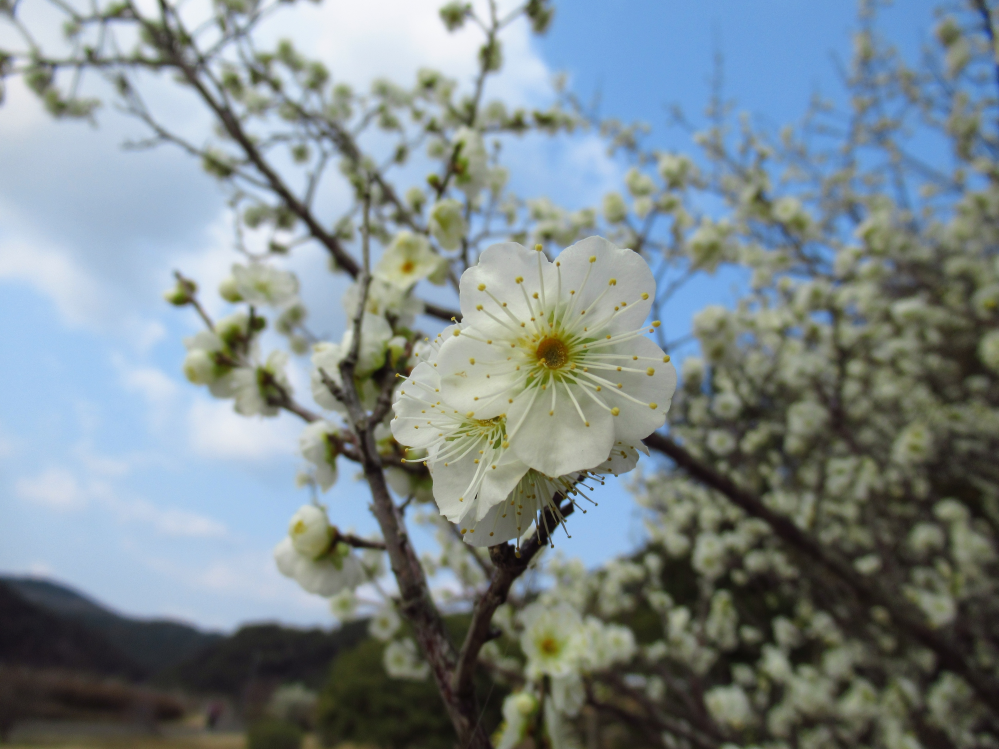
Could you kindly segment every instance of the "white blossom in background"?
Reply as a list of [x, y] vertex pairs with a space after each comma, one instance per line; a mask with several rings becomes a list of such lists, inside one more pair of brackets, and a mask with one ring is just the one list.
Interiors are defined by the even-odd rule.
[[461, 127], [455, 134], [453, 143], [460, 146], [454, 180], [457, 187], [465, 193], [469, 198], [473, 198], [488, 184], [489, 176], [488, 156], [483, 138], [479, 131], [466, 127]]
[[393, 606], [386, 606], [381, 609], [372, 616], [369, 622], [369, 634], [379, 640], [385, 642], [391, 640], [401, 626], [401, 619]]
[[334, 444], [330, 438], [339, 438], [339, 432], [330, 422], [319, 420], [305, 426], [299, 439], [299, 448], [302, 456], [314, 466], [314, 477], [322, 490], [326, 491], [335, 484], [337, 477], [336, 459], [337, 455]]
[[468, 230], [461, 203], [454, 199], [449, 198], [436, 202], [430, 211], [429, 220], [429, 229], [443, 250], [453, 250], [459, 247]]
[[387, 248], [372, 272], [374, 277], [403, 289], [407, 289], [419, 281], [425, 278], [438, 285], [445, 282], [448, 267], [446, 260], [433, 252], [429, 242], [425, 237], [406, 230], [399, 232]]
[[394, 678], [418, 681], [423, 681], [429, 676], [430, 670], [429, 664], [420, 659], [415, 642], [409, 638], [394, 640], [386, 646], [383, 656], [383, 662], [387, 673]]
[[233, 287], [240, 300], [250, 304], [280, 307], [295, 299], [298, 293], [299, 285], [297, 278], [289, 271], [282, 271], [263, 263], [252, 263], [247, 266], [236, 264], [232, 266]]

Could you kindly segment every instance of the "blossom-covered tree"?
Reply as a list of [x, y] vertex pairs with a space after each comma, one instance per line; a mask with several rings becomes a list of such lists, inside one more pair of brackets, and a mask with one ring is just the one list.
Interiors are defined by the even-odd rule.
[[[381, 80], [360, 95], [286, 41], [260, 46], [269, 18], [289, 2], [227, 0], [196, 8], [164, 0], [153, 10], [131, 0], [83, 6], [52, 0], [65, 19], [66, 45], [42, 48], [23, 3], [0, 0], [0, 10], [22, 41], [0, 55], [0, 75], [22, 76], [56, 117], [95, 117], [98, 101], [82, 96], [77, 76], [91, 70], [112, 82], [118, 102], [150, 129], [149, 145], [174, 144], [194, 156], [229, 189], [241, 259], [218, 290], [234, 311], [218, 322], [206, 315], [196, 282], [178, 273], [167, 301], [196, 311], [206, 329], [186, 341], [185, 376], [249, 417], [291, 412], [302, 419], [303, 481], [324, 492], [335, 483], [340, 460], [361, 466], [382, 537], [364, 539], [340, 531], [318, 501], [297, 511], [274, 555], [280, 570], [329, 602], [338, 619], [370, 614], [370, 634], [386, 642], [384, 667], [395, 679], [434, 679], [462, 747], [620, 744], [677, 747], [985, 747], [999, 745], [999, 637], [996, 633], [999, 509], [999, 57], [995, 36], [999, 10], [980, 0], [942, 10], [934, 42], [913, 65], [877, 34], [876, 2], [861, 2], [845, 111], [817, 100], [803, 124], [775, 134], [729, 118], [727, 103], [715, 99], [694, 156], [646, 148], [641, 126], [594, 120], [564, 91], [547, 110], [526, 111], [486, 98], [488, 80], [501, 72], [503, 30], [518, 21], [543, 34], [554, 12], [545, 0], [532, 0], [509, 11], [453, 1], [439, 11], [449, 30], [483, 36], [470, 88], [428, 69], [407, 87]], [[597, 209], [568, 209], [511, 194], [497, 144], [535, 130], [556, 137], [594, 127], [630, 166], [622, 192], [610, 192]], [[642, 550], [593, 572], [559, 554], [542, 559], [560, 525], [568, 529], [599, 495], [602, 476], [629, 472], [652, 451], [634, 485], [649, 537]], [[307, 243], [328, 252], [331, 271], [354, 279], [342, 301], [350, 323], [338, 341], [317, 339], [284, 256]], [[723, 265], [743, 270], [744, 291], [734, 308], [707, 306], [693, 320], [694, 341], [666, 341], [659, 323], [678, 287]], [[141, 97], [147, 75], [168, 72], [215, 117], [216, 133], [201, 146], [177, 133]], [[511, 687], [495, 737], [484, 732], [472, 679], [480, 668]], [[318, 214], [316, 193], [336, 179], [349, 184], [353, 202], [336, 218]], [[441, 603], [464, 605], [472, 620], [463, 642], [453, 642], [438, 611]], [[309, 356], [312, 392], [295, 395], [284, 371], [291, 356]], [[418, 557], [406, 529], [412, 521], [436, 527], [438, 551]], [[430, 172], [421, 184], [399, 184], [405, 163]], [[541, 565], [555, 585], [527, 586], [522, 575]], [[388, 595], [378, 585], [387, 558], [396, 586]], [[461, 590], [431, 584], [446, 569]], [[685, 351], [679, 386], [671, 358]]]

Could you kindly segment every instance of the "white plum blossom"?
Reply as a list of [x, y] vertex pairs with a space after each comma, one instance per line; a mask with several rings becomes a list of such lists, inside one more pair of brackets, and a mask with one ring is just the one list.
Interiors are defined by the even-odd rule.
[[288, 534], [296, 551], [310, 559], [316, 559], [324, 555], [329, 551], [333, 536], [332, 527], [329, 525], [325, 511], [313, 505], [304, 505], [294, 514], [289, 522]]
[[349, 621], [353, 619], [356, 615], [358, 607], [358, 600], [356, 595], [353, 590], [349, 588], [345, 588], [329, 598], [329, 603], [330, 611], [335, 618], [341, 622]]
[[505, 698], [502, 707], [503, 722], [494, 741], [497, 749], [514, 749], [522, 743], [526, 737], [531, 720], [536, 713], [539, 705], [537, 698], [529, 692], [522, 691], [512, 693]]
[[320, 596], [329, 597], [347, 588], [355, 588], [364, 581], [364, 573], [360, 561], [351, 554], [350, 548], [342, 542], [331, 546], [332, 532], [323, 510], [307, 504], [298, 510], [289, 524], [289, 534], [274, 548], [273, 555], [278, 568], [282, 574], [295, 580], [306, 591]]
[[[406, 289], [379, 278], [372, 278], [365, 301], [365, 311], [377, 317], [392, 318], [400, 325], [408, 327], [414, 323], [415, 317], [424, 311], [424, 303]], [[342, 306], [348, 319], [356, 315], [360, 301], [361, 284], [356, 281], [347, 288], [342, 297]]]
[[544, 675], [556, 678], [569, 676], [577, 671], [580, 665], [581, 650], [585, 636], [582, 619], [576, 609], [566, 604], [549, 607], [538, 602], [524, 609], [520, 617], [524, 628], [520, 642], [522, 650], [527, 658], [527, 673], [532, 679]]
[[489, 179], [488, 155], [483, 138], [480, 132], [468, 127], [462, 127], [455, 133], [454, 144], [460, 146], [454, 180], [455, 185], [470, 198], [474, 198], [487, 184]]
[[428, 240], [423, 236], [403, 229], [396, 236], [385, 251], [371, 274], [376, 278], [403, 289], [407, 289], [419, 281], [425, 278], [436, 284], [442, 284], [446, 280], [447, 268], [447, 261], [433, 251]]
[[716, 687], [708, 691], [705, 697], [705, 704], [714, 718], [725, 725], [738, 730], [747, 726], [754, 720], [754, 714], [748, 698], [744, 690], [738, 685]]
[[299, 287], [298, 281], [294, 274], [289, 271], [282, 271], [264, 263], [254, 263], [247, 266], [236, 264], [232, 265], [232, 275], [235, 289], [240, 299], [250, 304], [280, 307], [297, 298]]
[[[349, 326], [339, 344], [324, 342], [317, 344], [313, 347], [311, 378], [312, 395], [318, 405], [328, 410], [344, 413], [346, 408], [333, 395], [323, 381], [320, 369], [338, 386], [343, 386], [339, 365], [350, 352], [353, 342], [353, 326]], [[361, 396], [376, 396], [377, 387], [366, 378], [385, 364], [388, 345], [393, 336], [391, 327], [383, 317], [365, 311], [361, 321], [361, 338], [355, 375], [360, 381]]]
[[277, 387], [289, 395], [292, 390], [285, 369], [289, 359], [287, 352], [275, 350], [268, 357], [264, 364], [256, 367], [238, 367], [227, 375], [236, 412], [245, 416], [258, 415], [272, 417], [279, 413], [279, 407], [271, 401], [271, 396]]
[[619, 440], [614, 443], [603, 461], [590, 469], [557, 476], [549, 476], [528, 466], [512, 449], [506, 435], [507, 419], [503, 414], [485, 420], [459, 412], [444, 399], [437, 359], [442, 348], [463, 326], [456, 325], [448, 328], [416, 352], [419, 362], [410, 375], [396, 391], [395, 416], [391, 423], [393, 436], [401, 444], [425, 452], [425, 458], [416, 458], [413, 462], [425, 462], [433, 478], [433, 494], [442, 515], [459, 526], [464, 540], [474, 546], [492, 546], [523, 535], [546, 507], [562, 519], [555, 497], [573, 497], [583, 493], [586, 477], [607, 474], [618, 475], [632, 470], [637, 463], [639, 450], [647, 453], [646, 447], [636, 440], [637, 447]]
[[370, 618], [368, 630], [370, 635], [381, 641], [386, 642], [390, 640], [400, 628], [401, 624], [401, 620], [394, 606], [388, 605], [383, 607], [375, 614]]
[[656, 282], [641, 256], [593, 236], [565, 249], [553, 263], [538, 249], [532, 252], [515, 243], [495, 245], [483, 251], [478, 264], [464, 273], [459, 284], [463, 324], [442, 342], [437, 361], [443, 401], [468, 418], [483, 421], [506, 418], [506, 437], [516, 457], [545, 476], [559, 476], [595, 467], [605, 460], [617, 440], [632, 445], [663, 425], [676, 384], [676, 373], [666, 354], [643, 334]]
[[394, 678], [418, 681], [424, 681], [430, 674], [430, 665], [420, 659], [415, 642], [409, 638], [400, 640], [394, 640], [386, 646], [383, 656], [383, 663], [387, 673]]
[[436, 202], [430, 210], [428, 228], [443, 250], [453, 250], [458, 248], [468, 229], [461, 203], [453, 198], [448, 198]]
[[604, 218], [611, 224], [616, 224], [624, 221], [627, 217], [628, 212], [626, 203], [620, 193], [616, 192], [612, 192], [605, 195], [602, 206]]
[[339, 432], [333, 425], [324, 420], [317, 420], [304, 428], [299, 439], [299, 446], [302, 456], [314, 466], [315, 480], [324, 492], [335, 484], [337, 477], [336, 459], [337, 455], [334, 445], [330, 438], [339, 436]]

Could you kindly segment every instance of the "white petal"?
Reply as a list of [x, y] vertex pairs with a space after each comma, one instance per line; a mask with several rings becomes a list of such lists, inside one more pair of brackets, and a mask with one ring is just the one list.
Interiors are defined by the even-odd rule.
[[554, 477], [592, 468], [606, 460], [614, 441], [614, 426], [610, 412], [597, 404], [577, 386], [571, 386], [575, 402], [569, 397], [563, 384], [554, 384], [550, 381], [545, 391], [535, 387], [520, 394], [509, 407], [507, 414], [507, 432], [511, 447], [524, 463], [543, 474]]
[[613, 447], [607, 460], [593, 470], [594, 473], [609, 474], [616, 476], [629, 472], [636, 467], [639, 458], [638, 445], [647, 450], [641, 442], [633, 445], [619, 441]]
[[[617, 314], [609, 325], [608, 332], [614, 333], [637, 329], [644, 323], [651, 309], [651, 300], [655, 298], [656, 283], [648, 264], [633, 250], [618, 248], [602, 237], [592, 236], [578, 242], [562, 251], [557, 258], [561, 273], [562, 299], [569, 299], [571, 291], [576, 291], [578, 296], [573, 307], [572, 323], [577, 318], [583, 319], [579, 312], [586, 310], [585, 320], [597, 322], [607, 319], [622, 300], [628, 304], [625, 310]], [[609, 279], [614, 279], [616, 284], [608, 289]], [[648, 294], [648, 299], [641, 299], [642, 292]], [[602, 294], [599, 302], [593, 303]], [[590, 263], [592, 257], [597, 259]]]
[[[608, 352], [640, 357], [638, 361], [623, 359], [601, 360], [625, 368], [642, 370], [637, 372], [625, 371], [590, 370], [595, 374], [614, 384], [604, 385], [601, 394], [606, 405], [619, 408], [620, 412], [614, 419], [614, 439], [633, 445], [663, 426], [676, 386], [676, 371], [671, 362], [662, 362], [665, 353], [649, 338], [640, 337], [603, 350]], [[650, 366], [654, 372], [651, 377], [646, 372]], [[626, 397], [622, 393], [639, 401], [639, 404]], [[619, 389], [613, 386], [618, 383], [623, 386]], [[652, 403], [656, 403], [656, 408], [650, 408]]]
[[[442, 431], [448, 433], [439, 424], [443, 420], [451, 419], [441, 412], [447, 407], [435, 405], [439, 399], [440, 377], [431, 365], [421, 361], [414, 369], [410, 376], [397, 391], [397, 397], [393, 405], [396, 416], [390, 423], [392, 434], [399, 443], [411, 447], [426, 449], [438, 440]], [[434, 426], [429, 422], [434, 422], [439, 425]]]
[[[511, 317], [528, 324], [534, 314], [525, 299], [525, 292], [531, 299], [536, 311], [539, 307], [531, 295], [541, 290], [541, 281], [539, 277], [539, 257], [545, 281], [545, 292], [555, 294], [554, 267], [542, 253], [528, 249], [516, 243], [500, 243], [489, 247], [481, 253], [477, 265], [468, 268], [461, 276], [459, 293], [463, 324], [470, 325], [484, 332], [492, 332], [505, 329], [492, 318], [498, 319], [512, 327], [520, 327]], [[507, 304], [506, 311], [497, 304], [494, 299]], [[516, 278], [522, 278], [523, 292], [519, 287]], [[478, 310], [480, 304], [484, 309]]]
[[437, 370], [441, 378], [441, 388], [444, 400], [463, 415], [471, 411], [476, 419], [488, 419], [507, 412], [510, 398], [515, 397], [526, 374], [526, 369], [519, 371], [515, 370], [517, 357], [521, 354], [499, 340], [489, 344], [469, 336], [474, 335], [478, 338], [488, 334], [475, 329], [469, 333], [463, 331], [457, 336], [452, 335], [442, 344], [437, 357]]
[[478, 449], [482, 449], [487, 444], [483, 439], [477, 447], [473, 447], [470, 440], [468, 447], [472, 448], [464, 456], [460, 455], [448, 460], [439, 460], [430, 464], [432, 472], [434, 498], [442, 515], [452, 522], [457, 522], [471, 511], [474, 505], [475, 487], [471, 485], [481, 464], [474, 462], [479, 458]]
[[464, 527], [463, 541], [473, 546], [484, 547], [496, 545], [519, 537], [530, 528], [541, 506], [537, 499], [527, 499], [520, 490], [507, 499], [491, 508], [482, 519], [476, 522], [468, 522]]

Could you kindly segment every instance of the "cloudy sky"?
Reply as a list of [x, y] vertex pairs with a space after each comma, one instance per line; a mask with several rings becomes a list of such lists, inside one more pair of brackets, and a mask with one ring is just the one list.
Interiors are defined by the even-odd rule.
[[[208, 627], [229, 628], [248, 620], [275, 619], [291, 623], [330, 623], [324, 605], [278, 575], [269, 556], [290, 515], [307, 497], [294, 488], [298, 424], [289, 418], [249, 422], [187, 383], [180, 374], [184, 337], [196, 329], [191, 315], [164, 305], [159, 296], [177, 267], [212, 288], [234, 259], [223, 197], [215, 183], [178, 151], [126, 152], [119, 145], [143, 134], [139, 126], [105, 107], [96, 129], [84, 123], [53, 123], [15, 81], [0, 112], [0, 449], [0, 573], [45, 575], [64, 581], [131, 615], [179, 617]], [[714, 51], [724, 52], [726, 92], [762, 121], [777, 124], [798, 119], [814, 90], [836, 98], [839, 93], [834, 58], [848, 59], [853, 7], [845, 0], [574, 0], [560, 4], [551, 34], [539, 41], [518, 25], [506, 39], [504, 74], [487, 96], [534, 104], [547, 102], [552, 73], [563, 70], [584, 100], [599, 92], [602, 114], [651, 122], [659, 144], [688, 149], [687, 135], [664, 128], [667, 104], [680, 103], [696, 120], [706, 101]], [[361, 87], [378, 75], [409, 83], [417, 66], [434, 66], [467, 83], [479, 40], [472, 33], [446, 34], [435, 13], [440, 0], [328, 0], [288, 13], [279, 32], [301, 40], [301, 48], [324, 59], [336, 77]], [[515, 187], [525, 198], [546, 195], [569, 207], [593, 204], [607, 189], [616, 189], [624, 168], [608, 159], [595, 135], [585, 133], [556, 144], [532, 139], [507, 153]], [[641, 537], [627, 493], [619, 486], [607, 488], [598, 511], [578, 520], [564, 550], [593, 564], [632, 547]], [[346, 466], [328, 500], [335, 523], [364, 532], [374, 530], [364, 491]], [[341, 283], [319, 274], [304, 284], [317, 329], [339, 335]], [[930, 34], [929, 2], [907, 0], [885, 18], [889, 33], [911, 50]], [[731, 278], [702, 282], [664, 321], [678, 335], [698, 305], [732, 299]], [[165, 87], [152, 97], [191, 133], [206, 132], [203, 114]], [[321, 253], [305, 251], [293, 263], [300, 271], [321, 266]], [[301, 391], [305, 368], [291, 372]]]

